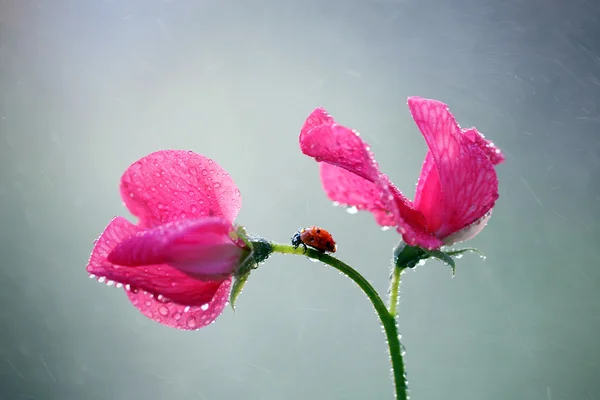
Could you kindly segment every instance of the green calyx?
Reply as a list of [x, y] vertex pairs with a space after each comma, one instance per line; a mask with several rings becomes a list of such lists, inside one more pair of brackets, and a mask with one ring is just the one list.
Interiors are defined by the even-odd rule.
[[483, 259], [485, 257], [482, 252], [474, 248], [454, 249], [456, 250], [447, 249], [427, 250], [417, 246], [410, 246], [403, 242], [400, 242], [398, 246], [394, 250], [394, 263], [396, 267], [401, 269], [408, 268], [414, 268], [418, 265], [425, 262], [428, 258], [434, 258], [439, 260], [451, 267], [453, 276], [455, 275], [456, 265], [455, 259], [462, 257], [463, 254], [467, 252], [477, 252]]
[[235, 311], [235, 303], [242, 291], [250, 275], [251, 271], [258, 268], [259, 264], [267, 259], [273, 251], [270, 243], [264, 239], [256, 236], [248, 235], [244, 227], [238, 226], [235, 232], [236, 237], [244, 243], [249, 250], [243, 257], [237, 270], [234, 275], [234, 280], [231, 291], [229, 301], [233, 310]]

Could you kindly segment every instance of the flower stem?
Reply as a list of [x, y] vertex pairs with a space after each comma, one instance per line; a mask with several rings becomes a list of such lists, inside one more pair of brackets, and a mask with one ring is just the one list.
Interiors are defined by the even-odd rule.
[[395, 319], [397, 315], [397, 309], [399, 298], [399, 288], [401, 277], [402, 269], [396, 266], [393, 266], [393, 270], [392, 274], [389, 295], [389, 314]]
[[[405, 379], [405, 375], [403, 357], [395, 318], [396, 308], [390, 305], [390, 312], [377, 292], [369, 282], [357, 271], [345, 263], [332, 256], [310, 249], [305, 250], [301, 247], [295, 249], [294, 246], [275, 243], [271, 243], [273, 253], [274, 252], [286, 254], [303, 255], [310, 258], [318, 260], [338, 270], [355, 282], [370, 300], [383, 326], [386, 336], [389, 349], [395, 386], [395, 398], [398, 400], [408, 400], [407, 387]], [[395, 296], [394, 305], [397, 301], [397, 292], [398, 292], [400, 268], [393, 269], [398, 271], [398, 275], [395, 292]], [[392, 282], [392, 289], [394, 285]]]

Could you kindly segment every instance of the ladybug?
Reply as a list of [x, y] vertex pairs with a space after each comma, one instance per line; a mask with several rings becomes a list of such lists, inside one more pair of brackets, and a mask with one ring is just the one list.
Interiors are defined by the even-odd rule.
[[303, 228], [294, 235], [291, 240], [291, 244], [297, 249], [301, 244], [304, 248], [305, 253], [308, 245], [313, 248], [322, 253], [329, 252], [334, 253], [336, 250], [336, 244], [331, 234], [323, 228], [312, 226], [314, 227]]

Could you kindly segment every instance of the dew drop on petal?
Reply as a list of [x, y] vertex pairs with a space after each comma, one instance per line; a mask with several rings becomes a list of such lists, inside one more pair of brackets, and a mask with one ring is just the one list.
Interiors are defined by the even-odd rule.
[[218, 188], [222, 185], [218, 182], [214, 182], [213, 185], [214, 188]]
[[180, 320], [182, 316], [181, 315], [181, 314], [177, 312], [173, 314], [173, 318], [176, 320]]
[[106, 278], [104, 277], [99, 277], [98, 280], [99, 283], [103, 283], [104, 282]]
[[196, 326], [196, 320], [194, 316], [190, 316], [187, 320], [187, 326], [192, 329], [194, 329]]
[[160, 308], [159, 306], [158, 312], [163, 316], [167, 316], [168, 314], [168, 308], [165, 306], [161, 306]]
[[190, 308], [190, 306], [187, 306], [184, 308], [184, 312], [189, 312]]
[[357, 207], [353, 206], [349, 207], [345, 210], [350, 214], [356, 214], [358, 211]]
[[340, 202], [336, 201], [335, 201], [331, 203], [333, 204], [332, 205], [335, 207], [336, 207], [340, 206]]
[[381, 227], [381, 230], [383, 231], [387, 231], [391, 229], [393, 227], [389, 226], [385, 226]]
[[157, 207], [159, 210], [164, 208], [164, 205], [161, 203], [159, 203], [158, 202]]
[[205, 304], [204, 304], [200, 307], [202, 311], [207, 311], [209, 307], [209, 304], [207, 303]]

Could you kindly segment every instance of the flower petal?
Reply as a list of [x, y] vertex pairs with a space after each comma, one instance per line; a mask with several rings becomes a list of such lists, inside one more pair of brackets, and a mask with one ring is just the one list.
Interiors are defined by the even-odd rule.
[[145, 291], [157, 296], [161, 296], [173, 302], [186, 306], [200, 306], [210, 302], [222, 284], [224, 280], [204, 281], [192, 277], [168, 264], [158, 264], [134, 267], [116, 265], [108, 261], [107, 257], [118, 244], [141, 231], [141, 229], [122, 217], [116, 217], [110, 223], [96, 242], [86, 269], [91, 274], [97, 277], [102, 281], [111, 281], [130, 286], [131, 292]]
[[[325, 162], [342, 168], [372, 182], [378, 181], [380, 174], [379, 169], [368, 147], [359, 136], [358, 132], [337, 124], [331, 116], [322, 108], [316, 108], [307, 119], [301, 131], [299, 139], [301, 149], [304, 154], [314, 158], [319, 162]], [[317, 125], [316, 123], [321, 121], [324, 123]]]
[[329, 198], [346, 206], [353, 206], [360, 210], [370, 211], [374, 216], [378, 224], [382, 226], [396, 226], [396, 221], [395, 217], [391, 212], [386, 209], [381, 200], [381, 190], [373, 183], [351, 172], [331, 164], [320, 162], [320, 174], [324, 190]]
[[493, 142], [486, 139], [484, 135], [479, 132], [476, 128], [472, 127], [473, 128], [465, 129], [461, 132], [467, 137], [474, 143], [488, 156], [493, 165], [499, 164], [505, 161], [505, 157], [499, 148], [495, 146]]
[[127, 295], [132, 303], [142, 314], [155, 321], [167, 326], [184, 330], [197, 330], [210, 324], [216, 320], [228, 303], [228, 299], [231, 286], [231, 278], [221, 282], [216, 291], [208, 302], [202, 305], [190, 306], [179, 304], [162, 299], [160, 300], [148, 293], [140, 290], [136, 292], [131, 291], [127, 291]]
[[214, 216], [221, 217], [231, 222], [236, 218], [241, 206], [240, 193], [231, 177], [217, 164], [213, 160], [190, 151], [176, 150], [166, 150], [153, 153], [132, 164], [124, 174], [121, 180], [121, 195], [128, 209], [140, 219], [139, 225], [144, 228], [154, 227], [178, 219]]
[[[360, 138], [358, 133], [339, 124], [321, 108], [317, 108], [308, 118], [300, 134], [300, 146], [304, 154], [313, 157], [320, 162], [322, 182], [326, 192], [332, 200], [372, 212], [380, 226], [397, 226], [405, 241], [412, 245], [419, 244], [429, 248], [442, 246], [442, 242], [425, 230], [425, 218], [399, 190], [392, 185], [387, 176], [381, 173], [368, 145]], [[319, 121], [325, 121], [318, 126]]]
[[239, 265], [243, 249], [231, 240], [229, 235], [233, 228], [230, 223], [221, 218], [215, 217], [198, 219], [188, 219], [180, 221], [174, 221], [149, 230], [143, 230], [119, 243], [111, 252], [107, 258], [110, 263], [122, 266], [145, 266], [155, 264], [168, 264], [184, 272], [189, 273], [203, 280], [223, 279], [229, 277]]
[[463, 133], [446, 105], [438, 101], [414, 97], [409, 97], [408, 104], [414, 120], [424, 136], [434, 161], [439, 180], [439, 185], [435, 185], [435, 178], [427, 162], [424, 168], [424, 173], [428, 174], [418, 189], [419, 202], [416, 206], [425, 216], [429, 230], [433, 231], [438, 238], [443, 238], [482, 218], [493, 206], [498, 196], [498, 180], [492, 163], [482, 149]]

